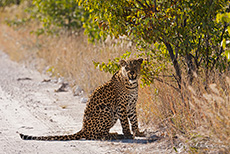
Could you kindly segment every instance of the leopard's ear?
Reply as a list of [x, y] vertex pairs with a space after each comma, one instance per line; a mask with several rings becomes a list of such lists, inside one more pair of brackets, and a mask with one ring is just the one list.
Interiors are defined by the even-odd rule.
[[120, 65], [123, 67], [125, 67], [127, 64], [128, 63], [124, 60], [120, 60]]
[[144, 59], [140, 58], [136, 61], [138, 61], [140, 65], [142, 64], [143, 60]]

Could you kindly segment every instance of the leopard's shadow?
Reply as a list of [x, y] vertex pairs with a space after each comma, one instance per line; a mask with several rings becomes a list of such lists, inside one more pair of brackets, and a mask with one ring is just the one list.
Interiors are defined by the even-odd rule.
[[[145, 144], [155, 142], [161, 139], [162, 138], [156, 135], [152, 135], [148, 137], [137, 137], [134, 139], [124, 139], [110, 140], [110, 142], [114, 142], [125, 143], [132, 143], [141, 144]], [[121, 136], [123, 135], [118, 134]]]

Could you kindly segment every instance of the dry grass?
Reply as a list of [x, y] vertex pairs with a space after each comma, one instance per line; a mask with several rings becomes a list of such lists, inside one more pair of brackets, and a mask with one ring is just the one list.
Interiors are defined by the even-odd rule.
[[[200, 152], [208, 152], [210, 151], [227, 153], [230, 147], [230, 100], [229, 96], [230, 90], [230, 79], [227, 73], [220, 75], [214, 73], [209, 76], [213, 79], [206, 88], [203, 84], [204, 79], [200, 77], [196, 78], [192, 86], [182, 87], [181, 93], [163, 83], [157, 81], [149, 87], [140, 88], [140, 94], [138, 106], [138, 111], [141, 123], [147, 127], [147, 126], [165, 130], [167, 135], [173, 139], [176, 137], [183, 141], [186, 150], [193, 153]], [[12, 59], [17, 61], [34, 65], [34, 67], [53, 76], [62, 77], [69, 81], [72, 86], [77, 85], [81, 86], [85, 91], [89, 93], [96, 87], [109, 79], [111, 75], [100, 71], [94, 68], [92, 61], [106, 62], [109, 58], [120, 57], [126, 50], [135, 52], [135, 47], [128, 46], [126, 42], [115, 43], [109, 39], [106, 43], [99, 43], [94, 45], [87, 42], [87, 37], [81, 34], [72, 38], [64, 34], [60, 36], [43, 36], [37, 37], [28, 33], [38, 26], [34, 23], [21, 27], [16, 30], [3, 24], [4, 17], [9, 16], [9, 12], [6, 14], [1, 14], [0, 23], [0, 46], [3, 51], [9, 54]], [[12, 15], [17, 9], [10, 13]]]
[[9, 54], [11, 59], [20, 62], [20, 61], [31, 60], [31, 55], [35, 53], [36, 47], [36, 40], [37, 42], [36, 36], [32, 35], [31, 36], [29, 32], [34, 28], [32, 27], [37, 27], [35, 23], [23, 25], [22, 27], [12, 28], [6, 25], [6, 20], [17, 19], [24, 17], [26, 17], [26, 15], [23, 11], [24, 6], [16, 7], [18, 6], [14, 6], [10, 8], [5, 8], [5, 11], [3, 12], [0, 11], [0, 30], [1, 28], [0, 35], [0, 49]]
[[106, 44], [96, 44], [98, 45], [88, 44], [87, 37], [82, 34], [73, 38], [63, 34], [61, 37], [57, 36], [44, 36], [36, 37], [33, 35], [29, 34], [30, 28], [15, 30], [7, 26], [8, 25], [0, 24], [0, 29], [2, 29], [2, 33], [0, 33], [0, 42], [1, 48], [4, 52], [8, 53], [12, 60], [29, 64], [32, 63], [34, 67], [44, 73], [48, 73], [51, 77], [64, 77], [67, 81], [71, 81], [72, 86], [76, 85], [80, 85], [84, 90], [88, 92], [109, 79], [111, 76], [110, 74], [102, 72], [95, 68], [93, 61], [99, 62], [108, 61], [108, 60], [120, 56], [128, 50], [130, 51], [130, 47], [125, 46], [121, 43], [116, 45], [110, 42]]
[[207, 88], [202, 84], [203, 78], [196, 78], [192, 86], [183, 87], [180, 93], [163, 83], [156, 82], [150, 87], [143, 89], [140, 95], [139, 113], [141, 116], [141, 121], [147, 125], [158, 126], [158, 129], [164, 129], [171, 138], [178, 138], [186, 144], [188, 149], [193, 153], [207, 152], [210, 151], [227, 153], [230, 149], [230, 100], [229, 96], [230, 90], [230, 78], [225, 74], [218, 76], [214, 74], [209, 78], [213, 78], [213, 83], [210, 83]]
[[[34, 30], [40, 26], [33, 22], [34, 23], [28, 23], [25, 25], [14, 28], [8, 26], [4, 24], [0, 24], [0, 42], [1, 48], [4, 52], [8, 53], [13, 60], [25, 63], [34, 65], [35, 68], [44, 73], [48, 73], [51, 77], [64, 77], [70, 84], [72, 86], [78, 85], [83, 88], [86, 92], [90, 92], [99, 85], [108, 80], [111, 76], [110, 74], [102, 72], [95, 68], [92, 61], [101, 62], [105, 62], [116, 57], [120, 57], [124, 53], [127, 51], [135, 51], [135, 48], [128, 45], [125, 40], [117, 42], [109, 39], [104, 43], [92, 44], [88, 43], [86, 36], [81, 33], [77, 36], [71, 36], [71, 37], [67, 34], [63, 34], [60, 36], [51, 36], [43, 35], [38, 37], [34, 34], [29, 33]], [[16, 16], [27, 16], [20, 12], [19, 11], [19, 15], [17, 10], [21, 10], [21, 8], [6, 9], [5, 13], [1, 13], [3, 14], [0, 19], [1, 23], [4, 23], [5, 19], [15, 19]]]
[[108, 80], [111, 76], [110, 74], [102, 72], [94, 68], [93, 61], [100, 62], [107, 61], [110, 59], [121, 56], [125, 51], [130, 50], [130, 48], [121, 44], [100, 44], [94, 45], [88, 43], [86, 36], [80, 34], [80, 36], [74, 37], [70, 37], [66, 35], [62, 35], [62, 37], [52, 37], [44, 38], [40, 39], [40, 43], [42, 47], [40, 49], [38, 53], [39, 57], [46, 60], [48, 66], [47, 71], [52, 73], [53, 75], [58, 76], [64, 77], [70, 81], [74, 81], [71, 85], [80, 85], [85, 91], [89, 92], [95, 88], [99, 85]]

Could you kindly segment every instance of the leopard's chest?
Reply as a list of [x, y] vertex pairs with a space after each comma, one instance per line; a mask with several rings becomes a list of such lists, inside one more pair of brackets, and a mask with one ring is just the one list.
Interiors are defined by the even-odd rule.
[[132, 93], [134, 94], [130, 94], [128, 97], [127, 104], [126, 109], [127, 107], [127, 112], [129, 112], [136, 107], [137, 100], [138, 98], [138, 94], [136, 93]]
[[125, 92], [121, 95], [118, 97], [118, 104], [117, 108], [125, 108], [127, 112], [128, 112], [136, 107], [136, 103], [138, 98], [138, 93], [139, 92], [135, 91], [131, 93], [129, 92]]

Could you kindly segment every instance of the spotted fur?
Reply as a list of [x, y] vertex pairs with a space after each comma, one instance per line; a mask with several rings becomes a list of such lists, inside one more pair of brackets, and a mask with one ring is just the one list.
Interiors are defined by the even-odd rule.
[[[21, 138], [25, 140], [77, 140], [82, 138], [89, 139], [102, 139], [108, 140], [113, 139], [128, 138], [132, 138], [136, 136], [144, 136], [144, 134], [138, 130], [138, 123], [136, 109], [136, 104], [138, 97], [138, 80], [143, 59], [134, 59], [132, 60], [121, 60], [120, 63], [121, 69], [113, 75], [113, 77], [106, 83], [95, 90], [90, 97], [85, 109], [83, 121], [83, 125], [82, 129], [78, 132], [74, 134], [70, 135], [56, 136], [31, 136], [20, 134]], [[124, 135], [119, 135], [116, 133], [109, 133], [110, 127], [111, 129], [119, 118], [121, 123], [122, 129]], [[131, 134], [129, 121], [130, 121], [133, 134]]]

